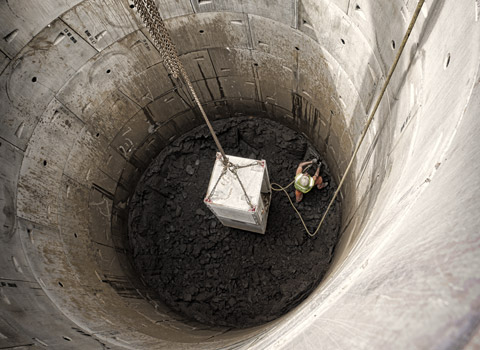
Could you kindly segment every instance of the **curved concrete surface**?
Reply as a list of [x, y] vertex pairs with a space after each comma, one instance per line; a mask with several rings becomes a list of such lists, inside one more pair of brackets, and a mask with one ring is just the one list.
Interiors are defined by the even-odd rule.
[[[0, 119], [0, 348], [57, 349], [244, 349], [452, 349], [480, 347], [479, 326], [480, 318], [479, 155], [480, 114], [478, 1], [427, 0], [389, 88], [342, 193], [343, 209], [342, 237], [329, 275], [304, 303], [280, 319], [255, 329], [237, 330], [208, 327], [185, 320], [169, 311], [151, 294], [131, 268], [125, 246], [126, 212], [129, 196], [150, 160], [171, 140], [203, 122], [182, 89], [175, 88], [128, 0], [20, 0], [0, 2]], [[305, 133], [326, 157], [337, 181], [343, 172], [416, 5], [415, 1], [291, 0], [279, 1], [159, 0], [159, 8], [204, 105], [212, 119], [241, 115], [271, 118]]]

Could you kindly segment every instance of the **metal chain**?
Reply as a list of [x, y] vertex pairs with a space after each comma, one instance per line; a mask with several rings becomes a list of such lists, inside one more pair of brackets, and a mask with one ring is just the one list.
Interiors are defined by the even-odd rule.
[[215, 191], [218, 184], [228, 169], [235, 175], [244, 193], [247, 202], [252, 209], [255, 208], [251, 202], [243, 184], [236, 170], [247, 167], [257, 165], [258, 162], [242, 166], [235, 165], [229, 161], [215, 133], [187, 74], [178, 56], [176, 48], [171, 39], [167, 29], [159, 13], [154, 0], [132, 0], [152, 39], [155, 46], [160, 53], [163, 61], [168, 72], [174, 79], [182, 80], [187, 86], [207, 125], [219, 151], [223, 158], [224, 167], [220, 176], [214, 186], [207, 199], [210, 199]]
[[178, 55], [175, 47], [170, 39], [168, 32], [164, 24], [163, 20], [161, 20], [160, 16], [153, 0], [132, 0], [139, 14], [147, 28], [155, 46], [159, 51], [163, 61], [169, 73], [175, 78], [179, 78], [180, 73], [179, 66]]
[[246, 165], [238, 166], [240, 165], [235, 165], [236, 170], [237, 169], [240, 169], [253, 166], [261, 164], [261, 161], [256, 161], [254, 162]]
[[209, 200], [210, 200], [214, 193], [218, 184], [224, 175], [225, 175], [227, 171], [227, 167], [228, 166], [224, 165], [222, 172], [218, 178], [214, 186], [210, 192], [210, 193], [207, 198]]
[[250, 199], [245, 189], [241, 180], [237, 173], [237, 169], [233, 169], [235, 170], [231, 170], [232, 172], [236, 177], [243, 191], [246, 198], [247, 203], [248, 203], [252, 210], [254, 207], [250, 200]]
[[257, 165], [259, 164], [259, 161], [256, 161], [256, 162], [246, 165], [241, 166], [233, 164], [234, 163], [228, 162], [226, 165], [225, 163], [221, 173], [214, 186], [210, 192], [207, 198], [209, 200], [210, 200], [214, 193], [218, 184], [227, 171], [228, 170], [234, 174], [240, 185], [244, 193], [246, 200], [249, 205], [251, 209], [254, 209], [255, 207], [252, 203], [240, 178], [238, 175], [237, 170], [240, 169]]
[[154, 0], [133, 0], [135, 6], [151, 36], [155, 46], [160, 53], [168, 72], [176, 79], [182, 79], [187, 86], [205, 121], [215, 142], [218, 149], [222, 155], [224, 164], [228, 164], [228, 159], [223, 149], [203, 108], [190, 80], [178, 56], [176, 48], [171, 39], [167, 29], [161, 17], [155, 4]]

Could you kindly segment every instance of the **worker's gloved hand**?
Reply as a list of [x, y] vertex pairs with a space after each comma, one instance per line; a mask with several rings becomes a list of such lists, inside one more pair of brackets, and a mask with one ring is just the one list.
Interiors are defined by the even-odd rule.
[[312, 161], [312, 164], [317, 164], [318, 160], [314, 158]]

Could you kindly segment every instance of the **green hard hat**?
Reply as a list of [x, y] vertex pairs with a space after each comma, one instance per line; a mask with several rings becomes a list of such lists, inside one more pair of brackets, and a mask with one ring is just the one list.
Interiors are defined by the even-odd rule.
[[299, 184], [302, 186], [306, 186], [305, 187], [309, 185], [310, 180], [309, 176], [304, 174], [299, 180]]

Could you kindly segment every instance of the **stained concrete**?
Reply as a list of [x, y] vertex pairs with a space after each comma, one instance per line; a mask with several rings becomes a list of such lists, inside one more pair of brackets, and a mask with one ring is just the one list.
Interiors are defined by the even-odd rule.
[[[160, 59], [128, 1], [45, 1], [40, 2], [12, 1], [0, 3], [0, 126], [0, 216], [1, 224], [0, 347], [103, 348], [259, 348], [366, 348], [476, 348], [479, 343], [479, 223], [478, 138], [480, 99], [478, 72], [479, 45], [478, 2], [426, 1], [387, 93], [342, 191], [342, 218], [341, 240], [329, 272], [309, 298], [285, 316], [262, 326], [241, 331], [211, 327], [186, 321], [156, 300], [131, 268], [126, 245], [126, 208], [133, 188], [153, 157], [180, 135], [203, 123], [183, 89], [177, 89], [167, 76]], [[342, 175], [416, 5], [415, 1], [288, 1], [277, 4], [267, 0], [251, 2], [163, 0], [157, 3], [211, 119], [239, 116], [266, 116], [305, 134], [326, 159], [336, 181]]]

